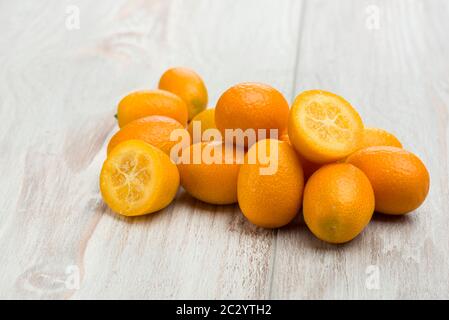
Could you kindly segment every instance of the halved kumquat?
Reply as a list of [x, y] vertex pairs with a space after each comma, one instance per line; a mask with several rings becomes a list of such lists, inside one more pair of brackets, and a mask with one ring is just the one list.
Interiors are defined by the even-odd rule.
[[127, 216], [136, 216], [151, 213], [160, 210], [169, 205], [175, 196], [179, 186], [179, 174], [176, 166], [164, 152], [155, 147], [140, 140], [128, 140], [117, 145], [111, 152], [103, 165], [100, 176], [100, 188], [103, 199], [114, 212]]
[[323, 163], [332, 162], [343, 158], [358, 149], [363, 140], [363, 123], [359, 115], [349, 102], [337, 95], [329, 92], [318, 90], [310, 90], [302, 93], [295, 99], [289, 117], [288, 135], [292, 144], [299, 153], [309, 160], [315, 163]]

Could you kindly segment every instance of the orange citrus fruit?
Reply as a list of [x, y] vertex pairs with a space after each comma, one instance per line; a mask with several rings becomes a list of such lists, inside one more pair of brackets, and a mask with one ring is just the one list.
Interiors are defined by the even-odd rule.
[[[307, 181], [310, 176], [323, 165], [321, 164], [314, 163], [310, 161], [302, 156], [297, 151], [297, 155], [301, 163], [304, 175], [304, 180]], [[280, 137], [280, 141], [285, 141], [291, 145], [291, 143], [289, 139], [288, 134], [285, 134]]]
[[208, 97], [206, 86], [200, 76], [192, 70], [187, 68], [177, 67], [167, 70], [161, 77], [159, 83], [159, 89], [167, 90], [175, 94], [185, 101], [188, 109], [188, 119], [190, 120], [197, 114], [207, 107]]
[[375, 194], [376, 202], [376, 211], [388, 214], [404, 214], [414, 210], [420, 206], [424, 201], [428, 193], [430, 181], [429, 174], [424, 164], [416, 155], [401, 148], [385, 146], [376, 146], [360, 150], [349, 156], [346, 161], [361, 169], [366, 174], [372, 185]]
[[364, 128], [363, 141], [360, 149], [373, 146], [391, 146], [395, 147], [402, 148], [402, 144], [394, 135], [383, 129], [375, 128]]
[[114, 147], [124, 141], [133, 139], [142, 140], [160, 149], [169, 155], [172, 147], [179, 142], [175, 140], [171, 141], [170, 136], [174, 130], [181, 130], [186, 131], [180, 123], [174, 119], [163, 116], [149, 116], [132, 121], [120, 129], [111, 139], [108, 145], [107, 152], [109, 155]]
[[332, 162], [343, 158], [358, 149], [362, 142], [363, 136], [363, 124], [359, 115], [349, 102], [337, 95], [332, 93], [319, 90], [310, 90], [302, 93], [296, 98], [290, 112], [288, 130], [290, 140], [292, 144], [299, 153], [310, 161], [317, 163], [321, 163]]
[[[194, 143], [202, 141], [202, 136], [205, 131], [209, 129], [216, 129], [215, 120], [215, 109], [206, 109], [195, 116], [190, 122], [188, 126], [188, 131], [192, 140]], [[201, 136], [199, 140], [197, 141], [194, 140], [194, 127], [193, 127], [196, 122], [196, 125], [201, 125], [201, 131], [200, 129]]]
[[317, 170], [309, 179], [304, 190], [303, 208], [304, 220], [308, 227], [317, 238], [330, 243], [343, 243], [351, 240], [361, 233], [370, 220], [374, 210], [374, 194], [370, 182], [366, 176], [361, 170], [354, 166], [346, 163], [332, 164], [326, 165]]
[[237, 190], [238, 194], [238, 202], [241, 210], [245, 217], [252, 223], [258, 226], [268, 228], [278, 228], [284, 226], [294, 219], [298, 212], [301, 206], [304, 181], [301, 165], [294, 150], [289, 144], [282, 141], [271, 139], [265, 139], [256, 143], [250, 148], [245, 156], [245, 161], [241, 166], [238, 178]]
[[136, 216], [155, 212], [169, 205], [175, 196], [179, 186], [179, 174], [175, 164], [169, 158], [166, 154], [157, 148], [146, 143], [140, 140], [129, 140], [121, 143], [113, 149], [104, 163], [100, 175], [100, 188], [102, 196], [107, 205], [115, 212], [127, 216]]
[[270, 137], [269, 129], [274, 129], [278, 130], [277, 134], [279, 138], [287, 130], [289, 108], [288, 103], [280, 92], [272, 87], [261, 83], [241, 83], [230, 88], [222, 94], [217, 103], [215, 113], [215, 120], [217, 128], [221, 131], [224, 140], [226, 129], [240, 129], [244, 131], [248, 129], [253, 129], [255, 130], [262, 129], [266, 136], [259, 135], [258, 131], [254, 132], [254, 137], [258, 140]]
[[148, 90], [146, 91], [136, 91], [124, 97], [120, 102], [118, 106], [117, 117], [119, 126], [122, 127], [133, 120], [152, 115], [158, 115], [170, 117], [178, 121], [184, 126], [186, 126], [188, 117], [187, 107], [184, 101], [174, 94], [167, 91], [159, 90]]
[[242, 150], [224, 144], [215, 140], [214, 142], [201, 142], [194, 144], [183, 150], [184, 162], [177, 165], [180, 173], [182, 187], [191, 195], [195, 198], [207, 203], [222, 205], [235, 203], [237, 200], [237, 178], [241, 161], [244, 155]]

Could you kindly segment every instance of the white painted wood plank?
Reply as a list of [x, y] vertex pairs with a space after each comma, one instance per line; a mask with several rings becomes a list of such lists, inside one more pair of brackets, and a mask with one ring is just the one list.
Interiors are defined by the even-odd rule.
[[[186, 298], [268, 298], [272, 256], [273, 232], [255, 228], [247, 223], [235, 207], [215, 207], [202, 204], [183, 194], [170, 208], [153, 217], [134, 221], [131, 225], [117, 224], [116, 216], [106, 216], [100, 222], [86, 253], [86, 285], [75, 294], [73, 298], [94, 296], [113, 297]], [[188, 65], [199, 71], [203, 75], [211, 93], [211, 105], [213, 105], [221, 92], [235, 82], [252, 80], [267, 81], [275, 79], [274, 85], [285, 91], [290, 89], [293, 73], [281, 72], [293, 68], [296, 44], [296, 24], [292, 12], [298, 12], [299, 7], [292, 2], [265, 2], [260, 11], [260, 2], [248, 2], [244, 4], [202, 1], [190, 2], [172, 2], [165, 15], [160, 12], [161, 22], [158, 28], [165, 31], [158, 41], [167, 47], [158, 45], [147, 51], [149, 61], [155, 61], [153, 85], [163, 70], [173, 65]], [[108, 252], [112, 261], [107, 271], [102, 268], [102, 258], [97, 252]], [[115, 234], [128, 234], [125, 242], [122, 237], [108, 238], [111, 231]], [[266, 19], [274, 19], [270, 25], [265, 25]], [[118, 254], [116, 248], [121, 246], [123, 250]]]
[[[302, 25], [296, 91], [319, 88], [339, 93], [353, 103], [369, 126], [383, 127], [399, 137], [405, 148], [419, 155], [427, 166], [431, 176], [431, 189], [427, 200], [416, 212], [404, 217], [395, 218], [377, 214], [362, 235], [349, 244], [338, 246], [327, 245], [314, 238], [302, 221], [278, 232], [271, 298], [324, 298], [328, 299], [361, 298], [449, 298], [448, 278], [449, 244], [447, 229], [449, 224], [448, 169], [448, 139], [449, 85], [447, 74], [449, 68], [447, 35], [449, 6], [444, 1], [307, 1], [304, 11], [305, 21]], [[376, 5], [380, 12], [379, 30], [371, 30], [365, 26], [368, 14], [373, 12], [368, 5]], [[379, 289], [374, 289], [365, 283], [374, 277], [377, 269], [379, 277]]]
[[[2, 258], [0, 277], [0, 297], [5, 298], [66, 298], [73, 292], [64, 283], [67, 268], [73, 265], [79, 265], [88, 240], [100, 216], [98, 211], [100, 206], [97, 183], [99, 161], [92, 162], [97, 154], [104, 154], [102, 147], [106, 137], [114, 126], [110, 106], [115, 104], [117, 97], [110, 94], [118, 89], [110, 75], [110, 67], [102, 59], [97, 59], [96, 68], [92, 69], [92, 59], [79, 64], [80, 58], [74, 59], [82, 38], [65, 29], [66, 5], [61, 2], [52, 1], [37, 3], [29, 1], [11, 3], [1, 12], [2, 42], [2, 70], [1, 97], [1, 116], [5, 122], [0, 131], [2, 151], [1, 162], [4, 175], [0, 183], [1, 191], [0, 251]], [[102, 13], [108, 5], [104, 3], [95, 7]], [[108, 82], [108, 87], [100, 84]]]
[[[8, 178], [0, 183], [1, 192], [0, 251], [2, 258], [0, 277], [0, 297], [6, 298], [265, 298], [269, 296], [273, 251], [274, 231], [255, 228], [245, 221], [236, 206], [214, 207], [199, 203], [182, 192], [170, 207], [155, 215], [134, 219], [125, 219], [112, 214], [101, 201], [98, 189], [98, 173], [105, 156], [104, 143], [116, 128], [113, 117], [115, 106], [121, 96], [132, 90], [155, 87], [159, 76], [167, 68], [174, 65], [187, 65], [198, 71], [209, 86], [211, 107], [228, 86], [241, 81], [258, 81], [271, 83], [287, 95], [291, 95], [301, 2], [294, 1], [154, 1], [123, 1], [77, 1], [69, 2], [80, 9], [81, 29], [69, 31], [65, 27], [67, 3], [50, 1], [44, 5], [33, 2], [2, 4], [1, 21], [5, 36], [1, 40], [2, 75], [9, 80], [0, 86], [0, 111], [7, 124], [0, 129], [1, 145], [5, 151], [0, 160]], [[81, 287], [74, 291], [66, 284], [73, 265], [80, 268]]]

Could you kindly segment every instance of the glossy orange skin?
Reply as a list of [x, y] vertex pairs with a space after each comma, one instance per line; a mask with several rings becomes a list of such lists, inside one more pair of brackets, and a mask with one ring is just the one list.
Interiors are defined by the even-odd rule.
[[[247, 129], [266, 129], [278, 129], [277, 138], [287, 131], [289, 108], [288, 103], [280, 92], [274, 88], [265, 84], [248, 82], [235, 85], [224, 92], [219, 99], [216, 106], [215, 115], [215, 122], [217, 127], [221, 132], [224, 138], [225, 134], [225, 129], [242, 129], [243, 131]], [[256, 140], [270, 137], [269, 130], [264, 137], [256, 133]]]
[[[314, 163], [310, 161], [302, 156], [297, 151], [297, 155], [301, 163], [303, 169], [304, 175], [304, 180], [307, 181], [312, 174], [322, 166], [322, 164]], [[285, 134], [280, 137], [280, 140], [289, 143], [291, 146], [291, 143], [289, 139], [288, 134]]]
[[190, 122], [188, 126], [188, 131], [190, 135], [192, 142], [196, 143], [201, 141], [194, 141], [194, 133], [193, 124], [198, 121], [201, 125], [201, 135], [200, 139], [204, 138], [203, 137], [203, 134], [206, 130], [211, 129], [216, 129], [215, 120], [215, 109], [207, 109], [197, 114]]
[[148, 116], [155, 115], [166, 116], [175, 119], [185, 127], [187, 124], [188, 114], [187, 107], [184, 101], [174, 94], [163, 90], [148, 90], [144, 91], [136, 91], [124, 97], [120, 102], [118, 106], [117, 117], [119, 126], [122, 127], [134, 120]]
[[[245, 162], [241, 166], [238, 178], [238, 200], [240, 208], [245, 217], [252, 223], [263, 228], [278, 228], [286, 225], [294, 219], [301, 207], [304, 182], [303, 171], [299, 160], [293, 148], [287, 143], [282, 141], [271, 139], [266, 139], [258, 142], [253, 145], [245, 156]], [[266, 153], [270, 158], [270, 161], [277, 161], [277, 170], [272, 174], [263, 175], [260, 170], [267, 167], [266, 163], [262, 163], [258, 157], [256, 162], [250, 162], [251, 157], [259, 152], [257, 148], [266, 147], [268, 151], [271, 144], [276, 144], [278, 153], [272, 156], [270, 152]]]
[[159, 88], [173, 93], [180, 97], [186, 104], [188, 109], [188, 119], [191, 120], [196, 115], [205, 109], [206, 109], [208, 101], [208, 96], [207, 89], [201, 77], [197, 73], [190, 69], [182, 67], [168, 69], [161, 77], [159, 83]]
[[149, 117], [140, 118], [129, 123], [120, 129], [110, 140], [107, 149], [107, 153], [110, 154], [114, 147], [124, 141], [134, 139], [142, 140], [160, 149], [168, 155], [170, 155], [170, 151], [173, 146], [179, 142], [177, 141], [170, 141], [170, 135], [175, 130], [182, 130], [186, 131], [180, 123], [174, 119], [163, 116], [147, 116]]
[[309, 228], [316, 237], [324, 241], [335, 244], [348, 242], [360, 234], [369, 222], [373, 214], [375, 202], [373, 190], [369, 181], [365, 174], [359, 169], [353, 165], [342, 163], [334, 164], [325, 165], [315, 172], [309, 179], [304, 189], [303, 210], [304, 220]]
[[364, 132], [361, 149], [373, 146], [391, 146], [395, 147], [402, 148], [402, 144], [394, 135], [387, 131], [383, 129], [377, 128], [369, 128], [365, 127]]
[[[201, 142], [191, 145], [188, 149], [190, 159], [188, 163], [179, 163], [178, 167], [181, 178], [181, 185], [189, 194], [195, 198], [207, 203], [221, 205], [232, 204], [237, 202], [237, 179], [240, 166], [239, 158], [243, 159], [243, 154], [237, 150], [230, 146], [225, 145], [220, 142]], [[208, 163], [202, 158], [199, 159], [199, 163], [194, 163], [194, 153], [196, 149], [203, 153], [213, 155], [219, 155], [221, 151], [221, 159], [222, 163]], [[233, 156], [228, 162], [225, 162], [226, 151], [233, 153], [227, 153]]]
[[385, 146], [379, 146], [375, 147], [369, 147], [358, 151], [347, 158], [346, 162], [354, 165], [361, 169], [367, 176], [371, 183], [375, 194], [376, 202], [376, 211], [387, 214], [398, 215], [410, 212], [418, 208], [424, 201], [429, 191], [430, 181], [429, 174], [424, 164], [416, 155], [401, 148]]

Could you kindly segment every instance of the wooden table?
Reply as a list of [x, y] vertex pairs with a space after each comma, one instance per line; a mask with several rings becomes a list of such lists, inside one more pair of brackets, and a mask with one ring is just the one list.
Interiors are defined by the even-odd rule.
[[[207, 0], [31, 1], [4, 1], [0, 3], [0, 151], [0, 298], [54, 299], [129, 298], [171, 299], [186, 298], [298, 299], [311, 298], [449, 298], [449, 186], [448, 182], [449, 60], [449, 1], [443, 0], [349, 0], [213, 1]], [[176, 65], [189, 66], [202, 75], [209, 89], [211, 108], [225, 89], [238, 82], [257, 81], [271, 84], [283, 92], [289, 101], [305, 89], [320, 88], [341, 94], [356, 106], [368, 126], [383, 127], [398, 136], [406, 148], [418, 154], [426, 164], [431, 176], [431, 190], [425, 203], [414, 213], [398, 218], [376, 215], [362, 235], [346, 245], [332, 246], [315, 239], [300, 218], [287, 227], [277, 230], [264, 230], [250, 225], [242, 216], [237, 206], [211, 206], [195, 200], [182, 191], [167, 209], [149, 216], [129, 220], [113, 214], [100, 199], [98, 177], [108, 139], [117, 129], [114, 117], [117, 103], [122, 96], [135, 89], [155, 88], [159, 77], [165, 69]]]

